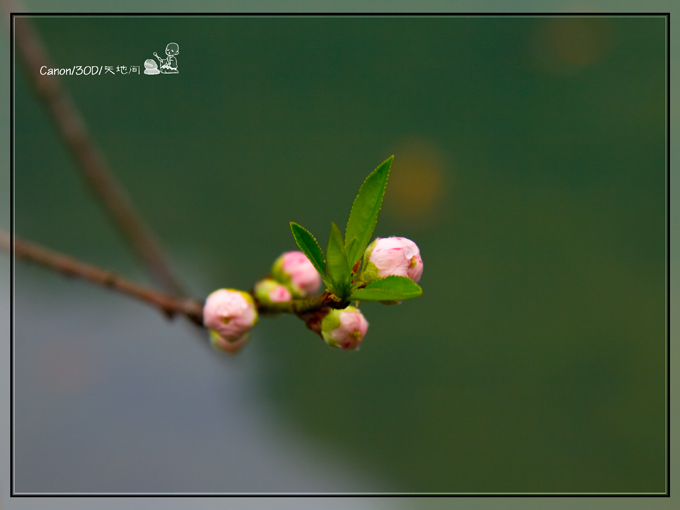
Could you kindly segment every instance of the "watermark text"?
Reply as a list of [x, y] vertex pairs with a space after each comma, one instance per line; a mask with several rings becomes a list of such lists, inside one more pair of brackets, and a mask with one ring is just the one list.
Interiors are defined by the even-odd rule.
[[124, 75], [129, 74], [135, 74], [140, 75], [141, 66], [111, 66], [105, 65], [99, 66], [95, 65], [81, 66], [77, 65], [69, 68], [49, 68], [43, 65], [40, 69], [40, 74], [50, 76], [62, 76], [66, 75], [73, 76], [98, 76], [110, 74], [120, 74]]

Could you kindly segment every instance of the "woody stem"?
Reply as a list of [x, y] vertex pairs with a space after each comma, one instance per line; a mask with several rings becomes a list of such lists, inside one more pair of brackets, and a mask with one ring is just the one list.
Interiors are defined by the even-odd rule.
[[114, 273], [77, 260], [71, 257], [15, 237], [13, 238], [6, 232], [0, 231], [0, 246], [6, 250], [14, 253], [17, 257], [34, 262], [68, 276], [79, 277], [101, 286], [130, 296], [145, 302], [157, 308], [169, 318], [179, 313], [198, 325], [203, 325], [203, 306], [200, 302], [189, 299], [178, 299], [137, 284]]
[[[182, 315], [198, 325], [203, 326], [203, 302], [191, 299], [180, 299], [137, 284], [115, 273], [78, 260], [69, 256], [21, 239], [0, 230], [0, 247], [19, 258], [33, 262], [71, 277], [79, 277], [105, 288], [119, 292], [145, 302], [157, 308], [167, 316]], [[349, 304], [328, 293], [316, 297], [266, 305], [261, 303], [257, 304], [259, 313], [267, 314], [290, 313], [297, 315], [306, 322], [308, 315], [329, 308], [343, 308]]]

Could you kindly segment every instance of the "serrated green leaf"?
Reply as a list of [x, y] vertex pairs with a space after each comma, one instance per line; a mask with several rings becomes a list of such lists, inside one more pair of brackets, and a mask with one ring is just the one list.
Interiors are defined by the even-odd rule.
[[317, 271], [321, 276], [328, 287], [328, 282], [326, 276], [326, 266], [323, 253], [318, 243], [312, 234], [304, 228], [295, 222], [290, 222], [291, 228], [296, 243], [300, 249], [312, 263]]
[[[366, 179], [362, 185], [354, 201], [346, 227], [345, 238], [348, 242], [348, 261], [351, 268], [362, 256], [370, 241], [377, 222], [389, 176], [390, 169], [394, 156], [391, 156], [374, 170]], [[353, 238], [357, 240], [352, 243]]]
[[422, 294], [422, 288], [410, 279], [406, 277], [393, 275], [381, 279], [371, 283], [362, 289], [358, 289], [353, 291], [350, 297], [350, 301], [380, 301], [403, 300], [417, 297]]
[[350, 278], [350, 269], [348, 263], [341, 232], [335, 223], [332, 224], [327, 250], [327, 263], [326, 267], [330, 280], [333, 285], [333, 293], [343, 300], [349, 292]]
[[[356, 243], [357, 243], [357, 239], [355, 238], [351, 238], [353, 239], [345, 239], [345, 246], [346, 252], [347, 254], [352, 253], [353, 248]], [[349, 261], [349, 256], [348, 258], [348, 263]]]

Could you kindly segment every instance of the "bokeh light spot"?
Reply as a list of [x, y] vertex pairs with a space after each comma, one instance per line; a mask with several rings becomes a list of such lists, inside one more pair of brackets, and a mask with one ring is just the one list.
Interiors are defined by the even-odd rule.
[[542, 72], [553, 75], [569, 75], [574, 74], [585, 68], [602, 62], [608, 54], [613, 42], [613, 29], [610, 19], [598, 17], [561, 17], [542, 20], [531, 39], [530, 50], [533, 62]]
[[433, 143], [422, 139], [411, 139], [401, 144], [394, 150], [395, 157], [385, 200], [385, 207], [387, 212], [399, 220], [420, 223], [432, 220], [438, 207], [445, 195], [446, 191], [443, 160], [440, 152]]

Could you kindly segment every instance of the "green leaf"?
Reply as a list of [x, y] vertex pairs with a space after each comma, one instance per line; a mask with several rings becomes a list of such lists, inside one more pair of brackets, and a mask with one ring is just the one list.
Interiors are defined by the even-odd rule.
[[[357, 243], [357, 239], [355, 238], [351, 238], [353, 239], [345, 239], [346, 243], [345, 245], [345, 249], [347, 254], [351, 253], [355, 244]], [[348, 259], [348, 264], [349, 262], [349, 257]]]
[[381, 301], [402, 300], [417, 297], [422, 294], [422, 288], [410, 279], [406, 277], [393, 275], [381, 279], [371, 283], [362, 289], [354, 290], [349, 301]]
[[335, 223], [332, 224], [327, 250], [327, 267], [328, 275], [334, 287], [333, 292], [343, 300], [349, 292], [350, 280], [350, 271], [341, 232]]
[[323, 278], [325, 283], [327, 283], [326, 274], [326, 266], [323, 253], [318, 243], [312, 234], [304, 228], [295, 222], [290, 222], [291, 228], [296, 243], [300, 249], [312, 263], [317, 271]]
[[362, 257], [366, 248], [370, 241], [377, 222], [389, 176], [390, 169], [394, 156], [391, 156], [379, 166], [367, 177], [354, 200], [346, 228], [345, 239], [349, 249], [347, 253], [350, 268]]

